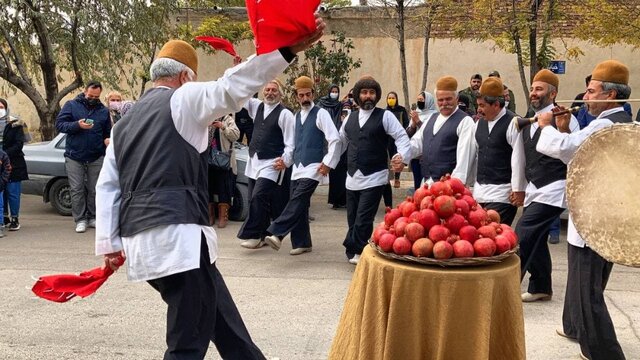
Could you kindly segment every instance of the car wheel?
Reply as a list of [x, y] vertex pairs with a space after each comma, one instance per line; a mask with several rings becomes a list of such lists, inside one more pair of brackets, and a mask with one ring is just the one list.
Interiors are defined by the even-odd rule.
[[54, 182], [49, 191], [49, 199], [52, 206], [60, 215], [67, 216], [71, 216], [71, 199], [70, 188], [67, 178], [62, 178], [64, 179], [59, 179]]
[[248, 214], [249, 210], [249, 204], [248, 189], [247, 185], [237, 183], [235, 187], [233, 196], [232, 205], [229, 211], [229, 219], [235, 221], [244, 221]]

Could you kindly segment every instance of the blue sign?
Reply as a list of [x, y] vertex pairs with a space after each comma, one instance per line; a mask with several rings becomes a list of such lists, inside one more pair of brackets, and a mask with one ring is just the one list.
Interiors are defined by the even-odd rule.
[[553, 73], [558, 74], [565, 74], [566, 66], [566, 61], [554, 60], [555, 61], [551, 61], [549, 68]]

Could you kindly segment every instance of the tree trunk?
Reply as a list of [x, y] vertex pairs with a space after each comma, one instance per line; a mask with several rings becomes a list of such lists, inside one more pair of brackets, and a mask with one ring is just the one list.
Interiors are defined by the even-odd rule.
[[55, 137], [57, 133], [55, 123], [58, 111], [50, 112], [52, 111], [45, 111], [37, 110], [38, 115], [40, 119], [40, 125], [39, 129], [42, 137], [42, 141], [47, 141], [51, 140]]
[[530, 15], [528, 23], [529, 25], [528, 29], [529, 35], [529, 49], [530, 57], [529, 55], [530, 69], [530, 77], [532, 80], [539, 70], [538, 57], [537, 37], [538, 21], [538, 15], [539, 7], [543, 5], [543, 0], [531, 0]]
[[409, 95], [407, 73], [406, 57], [405, 40], [405, 28], [404, 5], [404, 0], [397, 0], [398, 23], [397, 24], [399, 37], [398, 38], [399, 48], [401, 67], [402, 85], [404, 98], [404, 104], [407, 105], [409, 104]]
[[523, 93], [527, 103], [527, 111], [524, 113], [528, 112], [529, 107], [530, 103], [529, 94], [529, 85], [527, 81], [525, 73], [522, 47], [518, 30], [516, 15], [516, 0], [512, 0], [512, 12], [513, 22], [511, 25], [511, 31], [512, 37], [514, 41], [517, 60]]
[[429, 45], [432, 23], [431, 19], [427, 19], [424, 29], [424, 35], [423, 58], [424, 63], [423, 68], [423, 73], [421, 86], [419, 90], [422, 91], [425, 91], [428, 78], [429, 62]]

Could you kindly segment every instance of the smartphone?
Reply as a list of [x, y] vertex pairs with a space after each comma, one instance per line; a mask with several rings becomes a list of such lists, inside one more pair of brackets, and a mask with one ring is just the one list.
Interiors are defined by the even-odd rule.
[[89, 119], [85, 119], [85, 123], [88, 125], [93, 125], [94, 121], [95, 120]]
[[412, 109], [410, 110], [414, 110], [414, 112], [417, 108], [417, 104], [416, 103], [412, 103], [410, 107]]

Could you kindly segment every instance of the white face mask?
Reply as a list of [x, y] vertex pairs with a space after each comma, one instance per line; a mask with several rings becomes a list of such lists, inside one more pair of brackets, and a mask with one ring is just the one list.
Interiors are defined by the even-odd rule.
[[335, 99], [334, 100], [338, 98], [338, 93], [331, 93], [329, 94], [331, 99]]
[[505, 101], [505, 107], [508, 107], [510, 102], [509, 101]]
[[0, 118], [2, 118], [2, 117], [6, 116], [6, 109], [0, 109]]

